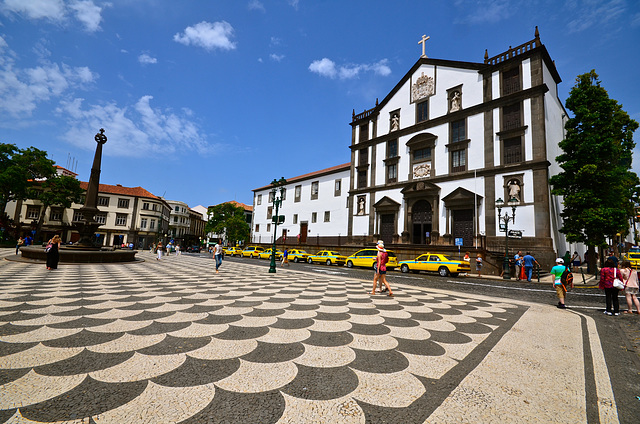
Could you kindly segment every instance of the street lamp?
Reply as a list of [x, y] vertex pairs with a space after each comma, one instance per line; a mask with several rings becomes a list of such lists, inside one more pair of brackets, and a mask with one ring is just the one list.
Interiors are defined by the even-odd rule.
[[515, 222], [515, 212], [516, 208], [519, 204], [519, 200], [514, 197], [512, 197], [507, 204], [512, 207], [512, 214], [510, 217], [506, 211], [504, 215], [501, 214], [502, 208], [504, 205], [504, 201], [500, 198], [496, 199], [495, 205], [498, 210], [498, 223], [503, 222], [504, 225], [500, 224], [500, 231], [505, 231], [505, 256], [503, 264], [504, 270], [503, 279], [510, 279], [509, 255], [508, 242], [508, 226], [509, 222]]
[[[272, 186], [271, 192], [275, 211], [275, 214], [272, 214], [272, 222], [274, 225], [274, 232], [270, 264], [269, 273], [276, 273], [276, 247], [277, 225], [284, 222], [284, 216], [280, 217], [278, 214], [279, 206], [281, 205], [285, 190], [284, 186], [288, 183], [282, 176], [280, 180], [273, 180], [271, 184]], [[277, 197], [278, 191], [280, 196]]]

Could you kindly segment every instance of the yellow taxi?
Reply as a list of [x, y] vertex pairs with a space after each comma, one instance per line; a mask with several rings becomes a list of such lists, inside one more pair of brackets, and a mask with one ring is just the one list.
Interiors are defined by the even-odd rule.
[[630, 248], [629, 252], [623, 256], [623, 260], [628, 260], [630, 263], [632, 268], [636, 269], [640, 269], [640, 251], [637, 247], [634, 247]]
[[470, 263], [463, 260], [453, 260], [449, 255], [439, 254], [427, 253], [419, 256], [413, 260], [399, 262], [400, 270], [404, 273], [412, 272], [417, 273], [421, 271], [438, 272], [440, 276], [445, 277], [449, 275], [456, 277], [460, 273], [466, 273], [470, 272]]
[[258, 258], [260, 253], [264, 252], [265, 248], [258, 246], [248, 246], [248, 247], [242, 250], [242, 257]]
[[309, 255], [306, 251], [297, 249], [289, 249], [288, 252], [287, 258], [289, 261], [298, 262], [306, 262], [309, 256]]
[[[270, 259], [272, 254], [272, 248], [270, 248], [260, 253], [259, 256], [260, 259]], [[281, 260], [282, 258], [283, 252], [278, 249], [276, 249], [276, 260]]]
[[[351, 268], [355, 266], [371, 268], [376, 270], [377, 266], [377, 256], [378, 252], [377, 248], [368, 248], [366, 249], [362, 249], [347, 257], [346, 261], [347, 267]], [[398, 265], [396, 254], [393, 251], [387, 250], [388, 257], [388, 261], [386, 265], [387, 270], [394, 270]]]
[[234, 256], [241, 256], [242, 254], [242, 249], [239, 247], [228, 247], [224, 249], [224, 251], [225, 255]]
[[308, 256], [307, 261], [309, 263], [324, 263], [329, 266], [333, 264], [337, 265], [342, 266], [346, 263], [347, 257], [343, 255], [341, 255], [337, 252], [328, 250], [318, 251], [315, 255]]

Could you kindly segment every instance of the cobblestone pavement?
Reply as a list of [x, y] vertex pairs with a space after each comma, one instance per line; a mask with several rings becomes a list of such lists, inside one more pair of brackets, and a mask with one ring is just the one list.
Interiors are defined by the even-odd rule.
[[[17, 423], [369, 423], [618, 422], [609, 376], [592, 318], [542, 305], [400, 285], [394, 298], [368, 295], [369, 281], [280, 269], [275, 275], [248, 264], [225, 262], [217, 275], [210, 257], [182, 255], [157, 260], [141, 251], [147, 262], [115, 265], [61, 265], [57, 271], [46, 271], [45, 266], [0, 260], [0, 422]], [[566, 357], [585, 358], [585, 362], [556, 372]], [[595, 385], [597, 405], [588, 401], [588, 386]], [[563, 313], [557, 327], [548, 324]]]

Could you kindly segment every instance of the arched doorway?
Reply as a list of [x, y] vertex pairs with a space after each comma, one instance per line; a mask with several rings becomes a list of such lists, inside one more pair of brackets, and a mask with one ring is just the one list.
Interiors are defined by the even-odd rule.
[[425, 200], [417, 200], [412, 207], [412, 243], [417, 244], [428, 244], [430, 240], [432, 228], [432, 208], [430, 203]]

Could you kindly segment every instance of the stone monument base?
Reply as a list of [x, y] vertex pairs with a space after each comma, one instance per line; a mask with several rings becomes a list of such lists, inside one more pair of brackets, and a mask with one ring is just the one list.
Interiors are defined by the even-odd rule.
[[[60, 263], [111, 263], [136, 262], [135, 256], [138, 252], [137, 250], [121, 249], [116, 250], [96, 248], [81, 248], [70, 246], [61, 246], [60, 251]], [[47, 255], [43, 247], [30, 246], [26, 247], [21, 247], [20, 250], [24, 259], [36, 260], [46, 262]]]

